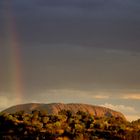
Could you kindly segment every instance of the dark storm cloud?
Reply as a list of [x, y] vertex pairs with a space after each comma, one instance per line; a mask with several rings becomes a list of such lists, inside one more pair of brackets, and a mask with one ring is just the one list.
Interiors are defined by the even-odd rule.
[[[28, 0], [22, 1], [14, 0], [11, 2], [12, 8], [12, 13], [15, 17], [17, 28], [18, 33], [19, 31], [20, 38], [24, 45], [40, 44], [53, 43], [61, 43], [83, 45], [85, 46], [96, 47], [123, 49], [128, 49], [131, 51], [140, 51], [139, 48], [140, 39], [139, 38], [140, 34], [139, 29], [140, 31], [140, 17], [139, 19], [140, 11], [140, 2], [136, 0], [123, 0], [125, 1], [119, 0], [81, 0], [58, 0], [60, 1], [54, 0], [32, 0], [26, 1]], [[6, 15], [3, 12], [3, 20]]]
[[[23, 69], [23, 74], [25, 86], [28, 90], [35, 90], [36, 92], [48, 88], [61, 88], [68, 87], [89, 89], [98, 88], [139, 88], [140, 79], [139, 70], [140, 70], [139, 63], [140, 58], [139, 54], [140, 50], [139, 43], [140, 45], [140, 2], [136, 0], [64, 0], [17, 0], [7, 1], [1, 0], [0, 3], [0, 27], [0, 38], [1, 46], [7, 47], [7, 39], [6, 32], [8, 32], [6, 27], [8, 12], [14, 18], [14, 22], [18, 36], [22, 54], [21, 58]], [[3, 62], [0, 65], [4, 69], [0, 74], [7, 78], [8, 74], [8, 69], [7, 58], [8, 54], [5, 54], [2, 58]], [[1, 87], [6, 87], [7, 79], [5, 77], [5, 82], [1, 81], [2, 85]], [[9, 2], [10, 9], [8, 8], [7, 3]], [[0, 52], [8, 52], [4, 51], [0, 48]], [[38, 87], [38, 91], [33, 88]], [[4, 61], [7, 65], [4, 67]]]

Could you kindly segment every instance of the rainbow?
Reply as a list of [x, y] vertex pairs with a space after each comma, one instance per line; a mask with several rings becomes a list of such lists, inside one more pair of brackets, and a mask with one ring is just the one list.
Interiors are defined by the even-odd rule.
[[22, 79], [21, 56], [20, 51], [19, 36], [16, 27], [16, 22], [14, 14], [13, 16], [12, 1], [10, 0], [5, 0], [4, 4], [5, 14], [5, 32], [7, 33], [6, 38], [6, 47], [8, 51], [8, 57], [10, 77], [10, 88], [12, 96], [16, 98], [15, 100], [15, 104], [20, 104], [22, 102], [23, 88]]

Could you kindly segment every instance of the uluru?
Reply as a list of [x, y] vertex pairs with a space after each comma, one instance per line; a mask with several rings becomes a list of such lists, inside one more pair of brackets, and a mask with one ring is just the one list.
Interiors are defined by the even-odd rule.
[[126, 120], [125, 116], [120, 112], [116, 111], [113, 110], [108, 108], [95, 105], [84, 104], [78, 103], [71, 103], [67, 104], [61, 103], [52, 103], [48, 104], [38, 103], [30, 103], [26, 104], [22, 104], [14, 106], [13, 106], [2, 111], [2, 112], [13, 113], [23, 110], [24, 111], [27, 113], [31, 113], [34, 110], [46, 110], [48, 114], [57, 114], [62, 110], [69, 110], [74, 114], [78, 112], [78, 111], [82, 111], [97, 117], [109, 117], [113, 116], [114, 117], [118, 117], [123, 119]]

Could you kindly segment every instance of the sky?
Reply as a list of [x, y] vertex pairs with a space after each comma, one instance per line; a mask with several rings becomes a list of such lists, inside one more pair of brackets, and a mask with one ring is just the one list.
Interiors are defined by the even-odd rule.
[[83, 103], [104, 106], [122, 112], [128, 120], [134, 120], [140, 118], [140, 112], [139, 108], [140, 104], [140, 23], [140, 0], [55, 0], [1, 0], [0, 3], [0, 110], [2, 110], [13, 105], [32, 102], [47, 103], [57, 102], [66, 103]]

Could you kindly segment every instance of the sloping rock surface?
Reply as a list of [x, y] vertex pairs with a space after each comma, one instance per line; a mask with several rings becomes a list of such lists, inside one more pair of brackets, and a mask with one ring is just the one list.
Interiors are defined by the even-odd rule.
[[14, 113], [18, 111], [23, 110], [28, 113], [30, 113], [34, 110], [48, 110], [46, 111], [50, 114], [58, 114], [59, 111], [64, 110], [69, 110], [74, 114], [79, 111], [87, 112], [88, 113], [98, 117], [112, 116], [117, 117], [123, 118], [125, 121], [126, 119], [122, 113], [115, 111], [111, 109], [99, 106], [84, 104], [73, 104], [75, 103], [67, 104], [58, 103], [44, 104], [34, 103], [30, 103], [28, 104], [24, 104], [13, 106], [1, 112], [3, 112]]

